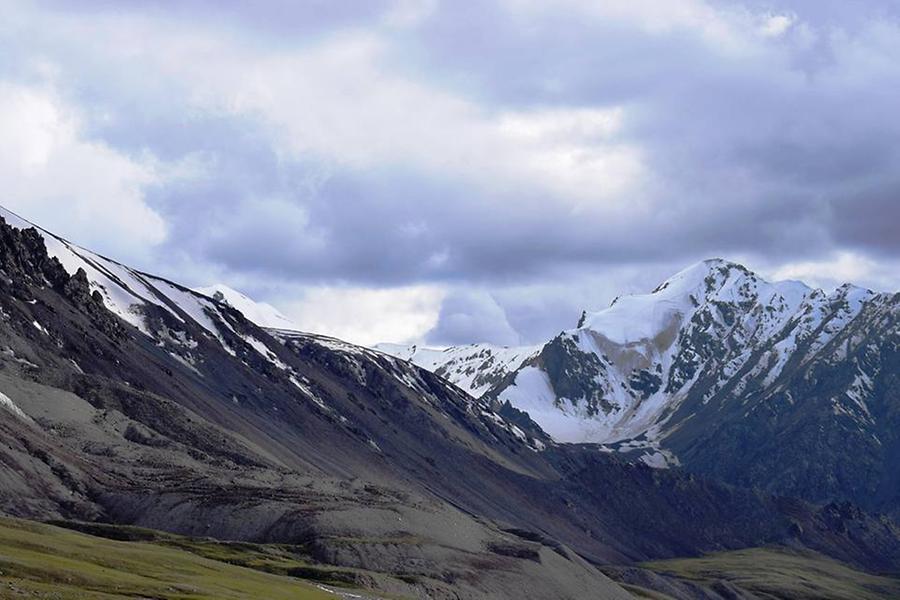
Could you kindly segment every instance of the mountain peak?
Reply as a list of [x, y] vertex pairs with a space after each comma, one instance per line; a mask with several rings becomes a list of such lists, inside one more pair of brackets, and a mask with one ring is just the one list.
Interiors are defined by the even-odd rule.
[[653, 294], [666, 288], [671, 284], [681, 282], [691, 284], [696, 284], [707, 279], [710, 276], [725, 275], [726, 276], [733, 272], [737, 272], [746, 275], [757, 277], [754, 273], [742, 265], [734, 262], [719, 258], [713, 258], [700, 261], [691, 265], [672, 276], [655, 289]]
[[[769, 298], [777, 293], [776, 289], [740, 264], [718, 258], [714, 258], [698, 262], [676, 273], [648, 294], [636, 294], [617, 297], [608, 309], [585, 315], [580, 321], [580, 328], [591, 330], [616, 343], [625, 344], [652, 339], [671, 326], [674, 320], [680, 320], [693, 313], [700, 305], [712, 300], [734, 301], [756, 296], [758, 292]], [[792, 298], [799, 294], [790, 292]]]
[[720, 257], [713, 257], [699, 261], [698, 265], [705, 265], [711, 268], [720, 267], [747, 269], [743, 265]]

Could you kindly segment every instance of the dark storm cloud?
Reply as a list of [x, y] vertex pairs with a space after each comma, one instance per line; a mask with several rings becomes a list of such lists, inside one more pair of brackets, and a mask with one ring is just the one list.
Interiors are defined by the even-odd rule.
[[870, 190], [864, 189], [854, 193], [843, 201], [835, 203], [833, 217], [835, 238], [840, 243], [868, 250], [882, 256], [893, 257], [900, 255], [900, 178], [876, 187]]
[[[653, 287], [662, 272], [710, 256], [743, 256], [772, 269], [794, 262], [825, 261], [836, 252], [856, 252], [873, 260], [896, 260], [898, 253], [900, 126], [895, 109], [900, 88], [900, 14], [894, 2], [680, 0], [659, 8], [642, 1], [599, 3], [570, 0], [551, 6], [527, 0], [484, 2], [270, 2], [253, 6], [225, 2], [210, 20], [210, 5], [196, 0], [172, 6], [149, 3], [41, 3], [19, 28], [0, 29], [5, 77], [29, 83], [48, 77], [61, 97], [87, 111], [85, 134], [132, 158], [148, 153], [161, 163], [193, 165], [193, 175], [170, 178], [145, 190], [146, 202], [167, 221], [169, 236], [156, 250], [157, 270], [173, 269], [172, 255], [234, 275], [256, 287], [344, 284], [377, 287], [429, 284], [451, 287], [432, 341], [461, 341], [479, 334], [504, 343], [517, 335], [526, 341], [569, 322], [594, 294], [606, 302], [618, 286]], [[610, 192], [592, 171], [608, 157], [632, 157], [611, 169], [613, 179], [633, 161], [640, 167]], [[77, 45], [78, 36], [102, 37], [108, 29], [124, 51], [107, 57], [102, 43]], [[590, 110], [620, 112], [611, 131], [593, 131]], [[582, 294], [561, 292], [581, 284]]]
[[170, 207], [203, 216], [191, 222], [192, 241], [186, 241], [188, 232], [176, 238], [179, 245], [189, 244], [208, 257], [238, 270], [274, 273], [280, 277], [319, 282], [335, 278], [375, 285], [428, 281], [519, 282], [539, 278], [563, 266], [596, 269], [624, 262], [647, 263], [660, 259], [660, 244], [667, 246], [666, 260], [745, 250], [757, 246], [802, 257], [824, 243], [815, 215], [822, 209], [815, 200], [792, 195], [781, 202], [759, 204], [732, 194], [727, 199], [717, 192], [713, 199], [671, 203], [658, 207], [638, 223], [582, 219], [551, 206], [525, 205], [520, 197], [508, 198], [509, 211], [497, 211], [494, 204], [486, 205], [476, 190], [448, 182], [441, 185], [411, 177], [370, 178], [334, 175], [312, 195], [274, 202], [263, 198], [228, 198], [235, 188], [245, 183], [211, 177], [212, 189], [201, 190], [202, 195], [212, 195], [220, 188], [219, 202], [204, 210], [186, 205], [186, 190], [178, 191], [177, 206]]

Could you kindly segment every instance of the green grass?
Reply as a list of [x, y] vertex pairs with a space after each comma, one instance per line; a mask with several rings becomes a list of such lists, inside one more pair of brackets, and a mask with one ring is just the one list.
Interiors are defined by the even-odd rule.
[[[110, 600], [114, 599], [197, 600], [322, 600], [336, 597], [296, 578], [283, 576], [296, 567], [308, 565], [294, 559], [283, 549], [238, 544], [234, 545], [192, 540], [148, 532], [144, 536], [145, 541], [120, 541], [97, 537], [50, 525], [10, 519], [0, 519], [0, 598], [44, 598], [58, 600]], [[193, 546], [187, 549], [178, 544]]]
[[[0, 599], [39, 598], [58, 600], [322, 600], [336, 597], [313, 586], [308, 580], [342, 586], [354, 585], [363, 572], [311, 564], [302, 546], [266, 545], [188, 538], [151, 530], [130, 527], [68, 522], [55, 525], [0, 518]], [[875, 600], [900, 597], [900, 580], [865, 573], [818, 554], [784, 548], [759, 548], [713, 554], [699, 558], [647, 562], [640, 567], [705, 586], [724, 581], [762, 598], [789, 600]], [[637, 598], [660, 599], [666, 596], [637, 587], [625, 586]]]
[[801, 600], [881, 600], [888, 598], [900, 598], [900, 580], [865, 573], [816, 553], [782, 548], [755, 548], [714, 554], [700, 558], [658, 561], [642, 564], [643, 568], [702, 584], [710, 584], [716, 581], [725, 581], [765, 598]]
[[93, 536], [120, 541], [142, 541], [184, 550], [205, 558], [278, 575], [295, 577], [347, 588], [358, 588], [361, 579], [365, 579], [368, 574], [363, 571], [315, 564], [303, 546], [279, 544], [261, 544], [221, 541], [210, 538], [190, 538], [155, 530], [129, 526], [71, 521], [56, 521], [51, 524]]

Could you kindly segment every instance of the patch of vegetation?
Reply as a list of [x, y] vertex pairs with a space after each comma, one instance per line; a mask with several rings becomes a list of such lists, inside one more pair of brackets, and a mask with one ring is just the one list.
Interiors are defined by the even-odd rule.
[[262, 544], [222, 541], [211, 538], [192, 538], [144, 528], [110, 524], [70, 521], [53, 521], [53, 525], [108, 539], [124, 541], [144, 541], [179, 549], [209, 559], [277, 575], [293, 577], [335, 586], [355, 588], [363, 587], [365, 573], [355, 570], [313, 564], [304, 546], [281, 544]]
[[882, 600], [888, 598], [900, 598], [900, 580], [866, 573], [814, 552], [777, 547], [769, 548], [757, 548], [713, 554], [701, 558], [668, 560], [645, 563], [641, 567], [701, 585], [711, 585], [723, 581], [764, 598], [800, 600]]
[[[335, 596], [296, 579], [238, 565], [240, 561], [257, 562], [274, 569], [279, 564], [287, 571], [298, 566], [287, 558], [256, 551], [259, 547], [247, 548], [197, 541], [196, 552], [178, 546], [180, 542], [193, 543], [185, 538], [134, 528], [105, 529], [106, 537], [97, 537], [50, 525], [10, 519], [0, 519], [0, 598], [52, 598], [58, 600], [107, 600], [145, 598], [160, 600], [322, 600]], [[123, 541], [107, 539], [113, 535], [142, 541]]]

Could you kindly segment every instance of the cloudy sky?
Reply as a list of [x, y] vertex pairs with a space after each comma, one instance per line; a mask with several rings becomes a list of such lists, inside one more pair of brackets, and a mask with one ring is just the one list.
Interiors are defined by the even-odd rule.
[[645, 291], [692, 262], [717, 255], [739, 261], [768, 277], [799, 278], [826, 288], [848, 279], [877, 289], [900, 290], [900, 10], [895, 0], [447, 0], [158, 1], [0, 2], [0, 203], [55, 232], [126, 263], [196, 286], [222, 282], [278, 307], [302, 327], [358, 341], [530, 343], [573, 325], [582, 308], [602, 309], [616, 294]]

